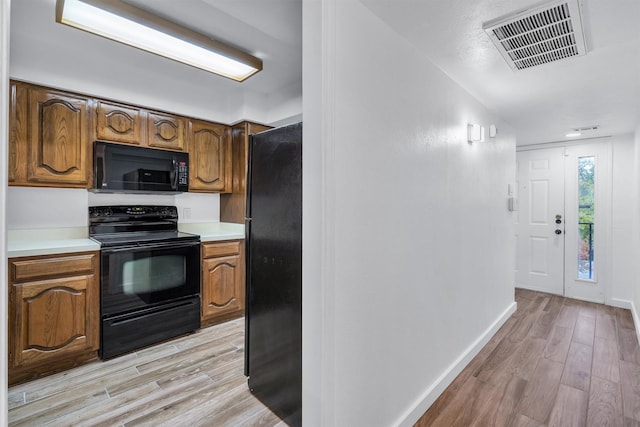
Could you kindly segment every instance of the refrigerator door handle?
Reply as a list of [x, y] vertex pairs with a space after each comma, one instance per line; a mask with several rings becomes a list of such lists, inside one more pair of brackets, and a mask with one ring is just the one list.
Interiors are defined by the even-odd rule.
[[245, 207], [245, 218], [252, 218], [252, 210], [251, 206], [252, 200], [252, 174], [253, 140], [253, 136], [249, 136], [248, 149], [247, 167], [246, 178], [246, 184]]
[[249, 342], [250, 328], [249, 324], [250, 312], [251, 284], [251, 258], [250, 254], [251, 250], [251, 218], [245, 218], [245, 287], [245, 348], [244, 371], [244, 375], [248, 377], [250, 372], [249, 359], [250, 347]]

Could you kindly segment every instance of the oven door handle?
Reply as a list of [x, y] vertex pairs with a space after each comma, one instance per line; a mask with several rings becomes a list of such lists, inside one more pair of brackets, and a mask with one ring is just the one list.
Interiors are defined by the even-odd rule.
[[171, 243], [172, 242], [157, 244], [159, 243], [129, 245], [121, 247], [111, 248], [105, 248], [101, 249], [102, 254], [106, 254], [128, 252], [140, 250], [157, 249], [165, 249], [163, 248], [177, 249], [194, 246], [199, 246], [201, 242], [197, 241], [193, 241], [195, 242]]

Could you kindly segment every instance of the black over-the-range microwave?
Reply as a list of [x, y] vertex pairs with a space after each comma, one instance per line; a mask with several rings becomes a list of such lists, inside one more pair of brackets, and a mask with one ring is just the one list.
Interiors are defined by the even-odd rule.
[[189, 174], [189, 153], [116, 144], [96, 140], [94, 144], [94, 185], [92, 191], [103, 192], [127, 192], [150, 193], [184, 192], [188, 191]]

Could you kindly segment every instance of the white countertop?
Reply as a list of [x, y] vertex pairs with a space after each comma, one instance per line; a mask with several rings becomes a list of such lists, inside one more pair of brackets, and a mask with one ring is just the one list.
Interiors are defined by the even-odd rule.
[[87, 227], [71, 227], [67, 228], [43, 229], [17, 230], [7, 230], [7, 254], [8, 258], [28, 256], [34, 256], [77, 252], [96, 251], [100, 250], [100, 244], [92, 240], [88, 236], [88, 232]]
[[[8, 258], [92, 251], [100, 251], [100, 244], [88, 237], [88, 227], [70, 227], [66, 228], [15, 230], [7, 230]], [[202, 242], [245, 239], [244, 224], [216, 222], [179, 224], [178, 227], [180, 231], [199, 235]]]
[[229, 223], [221, 222], [210, 222], [206, 223], [179, 223], [178, 226], [179, 231], [195, 234], [199, 235], [202, 242], [244, 239], [245, 237], [244, 224]]

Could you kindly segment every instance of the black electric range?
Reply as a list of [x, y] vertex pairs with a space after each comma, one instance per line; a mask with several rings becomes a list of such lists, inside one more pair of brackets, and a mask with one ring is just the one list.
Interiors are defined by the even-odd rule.
[[175, 206], [145, 206], [102, 206], [89, 208], [89, 236], [101, 244], [100, 268], [101, 298], [101, 337], [100, 356], [107, 359], [198, 329], [200, 325], [200, 236], [177, 231], [178, 213]]

